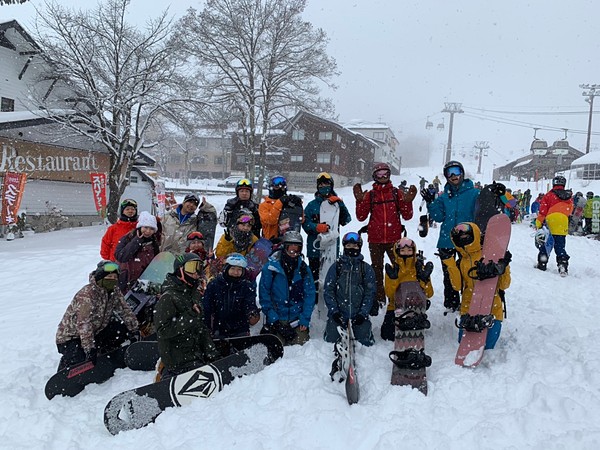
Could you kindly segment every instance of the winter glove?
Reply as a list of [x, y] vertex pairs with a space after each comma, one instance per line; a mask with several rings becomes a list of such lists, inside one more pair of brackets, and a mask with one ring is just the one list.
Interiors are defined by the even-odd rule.
[[277, 321], [273, 326], [273, 328], [277, 334], [278, 334], [287, 342], [293, 341], [297, 337], [297, 333], [289, 324], [281, 321]]
[[434, 267], [432, 262], [428, 262], [424, 265], [421, 261], [417, 261], [416, 266], [416, 275], [418, 279], [418, 280], [422, 281], [426, 283], [426, 282], [430, 281], [430, 277]]
[[437, 253], [435, 254], [440, 257], [441, 260], [449, 259], [454, 257], [456, 253], [456, 250], [454, 249], [439, 248]]
[[433, 193], [429, 192], [429, 190], [427, 189], [421, 189], [420, 193], [424, 201], [428, 204], [432, 203], [433, 202], [435, 198]]
[[499, 260], [499, 264], [501, 260], [503, 262], [505, 266], [509, 265], [512, 260], [512, 256], [511, 252], [507, 250], [505, 253], [504, 257]]
[[340, 197], [332, 195], [333, 196], [328, 197], [327, 200], [330, 204], [334, 204], [342, 201]]
[[361, 315], [357, 315], [352, 321], [353, 326], [359, 326], [366, 322], [366, 317], [365, 317]]
[[495, 182], [490, 185], [490, 191], [499, 197], [506, 194], [506, 186], [501, 183], [500, 183]]
[[395, 264], [393, 266], [388, 263], [386, 263], [385, 268], [386, 275], [391, 279], [396, 279], [398, 278], [399, 270], [399, 266]]
[[329, 225], [328, 225], [325, 223], [320, 223], [316, 225], [316, 229], [317, 233], [324, 233], [328, 231], [329, 231]]
[[95, 366], [97, 362], [97, 358], [98, 354], [97, 349], [94, 346], [85, 353], [86, 357], [86, 360], [90, 361]]
[[460, 305], [460, 300], [458, 296], [458, 294], [454, 295], [453, 295], [449, 298], [445, 298], [444, 301], [444, 307], [452, 311], [456, 311], [459, 309]]
[[357, 202], [362, 202], [365, 194], [362, 189], [362, 185], [360, 183], [356, 183], [353, 187], [353, 193], [355, 198]]
[[411, 185], [408, 190], [404, 195], [404, 201], [407, 202], [412, 202], [416, 196], [417, 192], [417, 190], [416, 186], [412, 185]]
[[340, 311], [333, 313], [331, 317], [334, 322], [343, 327], [345, 327], [345, 322], [344, 324]]
[[[476, 262], [474, 267], [470, 269], [468, 274], [472, 278], [479, 280], [483, 280], [493, 278], [504, 273], [505, 266], [501, 267], [497, 264], [492, 261], [485, 263], [483, 259]], [[474, 276], [473, 272], [477, 272]]]

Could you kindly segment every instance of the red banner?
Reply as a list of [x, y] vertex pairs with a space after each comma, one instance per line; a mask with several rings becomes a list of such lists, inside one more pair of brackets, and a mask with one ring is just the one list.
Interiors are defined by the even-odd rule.
[[9, 225], [16, 224], [19, 209], [26, 181], [26, 173], [5, 172], [2, 194], [2, 218], [1, 223], [4, 225]]
[[107, 204], [106, 197], [106, 174], [102, 173], [90, 173], [92, 188], [96, 210], [102, 218], [106, 218], [106, 208]]

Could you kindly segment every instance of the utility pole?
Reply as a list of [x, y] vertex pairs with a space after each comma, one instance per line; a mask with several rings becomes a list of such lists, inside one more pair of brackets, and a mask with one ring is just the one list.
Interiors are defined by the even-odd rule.
[[465, 112], [461, 108], [461, 103], [445, 103], [445, 106], [442, 112], [446, 112], [450, 114], [449, 130], [447, 146], [445, 159], [443, 164], [445, 164], [451, 160], [452, 142], [453, 125], [454, 117], [454, 113], [461, 113]]
[[586, 148], [586, 154], [590, 152], [591, 135], [592, 127], [593, 105], [594, 97], [600, 95], [600, 85], [596, 84], [582, 84], [578, 86], [585, 91], [581, 94], [586, 97], [588, 97], [584, 100], [590, 104], [588, 123], [587, 137]]
[[477, 174], [481, 174], [481, 167], [482, 163], [483, 151], [489, 149], [489, 146], [487, 141], [479, 141], [473, 146], [478, 149], [479, 149], [479, 160], [478, 165]]

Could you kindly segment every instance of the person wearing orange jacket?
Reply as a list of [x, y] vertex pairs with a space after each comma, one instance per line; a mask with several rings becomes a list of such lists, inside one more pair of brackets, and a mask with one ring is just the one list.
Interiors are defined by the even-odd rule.
[[101, 243], [100, 254], [103, 260], [117, 261], [115, 255], [116, 249], [120, 239], [129, 232], [136, 229], [138, 219], [137, 202], [131, 199], [124, 199], [120, 205], [120, 213], [119, 218], [115, 224], [110, 225], [102, 238]]
[[367, 228], [370, 255], [372, 267], [375, 273], [376, 281], [376, 296], [370, 314], [374, 316], [378, 315], [379, 308], [384, 305], [386, 301], [383, 272], [384, 268], [384, 256], [387, 252], [390, 261], [394, 261], [393, 248], [394, 243], [401, 238], [403, 227], [400, 219], [409, 220], [413, 217], [413, 207], [412, 202], [417, 194], [417, 188], [412, 184], [408, 191], [394, 187], [390, 181], [391, 171], [390, 166], [385, 163], [378, 163], [373, 167], [372, 174], [374, 182], [370, 191], [362, 192], [362, 186], [358, 183], [354, 185], [353, 190], [356, 201], [356, 216], [359, 221], [364, 221], [369, 217]]
[[262, 236], [274, 242], [279, 238], [287, 231], [293, 230], [300, 231], [300, 226], [304, 219], [304, 214], [299, 219], [299, 223], [291, 224], [291, 229], [289, 230], [280, 230], [280, 217], [283, 209], [291, 209], [297, 206], [302, 206], [302, 199], [297, 196], [293, 195], [287, 193], [287, 184], [286, 179], [282, 176], [276, 176], [271, 179], [269, 186], [269, 194], [265, 197], [258, 207], [258, 211], [262, 228]]
[[[554, 176], [552, 189], [544, 196], [540, 202], [540, 207], [536, 221], [536, 228], [540, 229], [545, 221], [550, 232], [554, 239], [554, 248], [559, 273], [563, 276], [568, 275], [568, 262], [570, 258], [566, 251], [566, 237], [568, 233], [568, 229], [569, 217], [573, 211], [572, 192], [565, 189], [566, 179], [563, 175]], [[538, 257], [538, 262], [535, 267], [540, 270], [545, 271], [547, 267], [548, 257], [545, 246], [541, 245], [539, 250]]]

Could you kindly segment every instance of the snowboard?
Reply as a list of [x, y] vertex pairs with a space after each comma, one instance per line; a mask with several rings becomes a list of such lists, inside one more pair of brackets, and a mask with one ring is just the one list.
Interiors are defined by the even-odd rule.
[[424, 354], [425, 344], [424, 330], [430, 327], [426, 314], [427, 306], [427, 299], [418, 281], [407, 281], [400, 284], [395, 294], [395, 332], [394, 351], [389, 354], [393, 363], [391, 379], [391, 385], [411, 386], [427, 396], [427, 388], [426, 367], [417, 367], [422, 364], [405, 364], [401, 367], [397, 363], [400, 355], [405, 355], [408, 363], [414, 358], [429, 357]]
[[545, 237], [544, 242], [545, 242], [544, 246], [546, 255], [550, 258], [554, 245], [554, 239], [548, 228], [544, 225], [541, 229], [534, 233], [534, 244], [539, 251], [540, 249], [540, 245], [535, 237], [538, 233], [542, 232]]
[[428, 235], [429, 223], [429, 216], [426, 214], [420, 216], [419, 219], [418, 232], [419, 236], [423, 238], [427, 236]]
[[45, 386], [45, 395], [50, 400], [58, 395], [73, 397], [80, 393], [89, 384], [99, 384], [104, 382], [113, 376], [116, 369], [126, 367], [124, 360], [127, 344], [126, 344], [110, 352], [103, 354], [99, 354], [95, 365], [90, 361], [85, 361], [77, 365], [63, 369], [52, 376], [47, 382]]
[[168, 273], [173, 271], [174, 255], [169, 252], [162, 252], [154, 257], [152, 261], [143, 272], [125, 296], [125, 300], [138, 319], [140, 331], [143, 337], [153, 333], [152, 325], [154, 305], [157, 301], [161, 286], [165, 279]]
[[491, 218], [496, 215], [503, 212], [505, 205], [501, 199], [506, 193], [506, 189], [504, 184], [494, 182], [483, 187], [476, 201], [474, 223], [476, 223], [480, 229], [481, 233], [481, 239], [484, 240], [486, 229]]
[[282, 210], [279, 217], [279, 236], [283, 236], [287, 231], [301, 231], [301, 227], [303, 216], [303, 208], [302, 203], [298, 204], [294, 203], [283, 209]]
[[591, 232], [594, 234], [600, 233], [600, 200], [596, 197], [591, 198], [592, 204]]
[[336, 262], [338, 250], [339, 226], [339, 222], [340, 208], [338, 203], [331, 204], [326, 200], [322, 200], [320, 208], [319, 222], [328, 224], [330, 228], [326, 233], [320, 233], [314, 241], [313, 246], [319, 253], [320, 262], [317, 299], [317, 309], [318, 317], [327, 319], [327, 309], [324, 298], [324, 294], [325, 280], [330, 267]]
[[205, 240], [205, 246], [206, 250], [214, 248], [214, 243], [217, 223], [218, 223], [216, 212], [210, 211], [199, 211], [197, 214], [197, 231], [201, 232]]
[[351, 320], [348, 320], [347, 328], [336, 326], [340, 337], [334, 345], [334, 352], [336, 357], [332, 364], [332, 369], [330, 373], [331, 380], [334, 381], [334, 375], [339, 372], [340, 374], [339, 383], [345, 381], [345, 391], [347, 400], [350, 405], [358, 403], [360, 395], [359, 389], [359, 385], [354, 363], [355, 357], [355, 340], [353, 332]]
[[141, 428], [150, 424], [166, 409], [170, 407], [177, 407], [191, 403], [195, 398], [207, 398], [222, 390], [224, 386], [231, 383], [235, 378], [259, 372], [272, 363], [283, 356], [283, 347], [279, 341], [279, 345], [273, 347], [260, 343], [252, 346], [213, 362], [173, 377], [120, 393], [109, 401], [104, 410], [104, 423], [109, 432], [114, 435], [122, 431]]
[[[505, 214], [498, 214], [490, 218], [487, 226], [488, 232], [483, 242], [482, 257], [484, 262], [492, 261], [496, 262], [504, 256], [507, 250], [511, 233], [511, 221]], [[464, 330], [455, 359], [455, 364], [466, 367], [476, 367], [483, 358], [488, 330], [485, 326], [480, 332]], [[473, 294], [468, 313], [471, 317], [481, 315], [486, 316], [491, 314], [492, 306], [498, 283], [498, 277], [474, 281]]]
[[[124, 359], [127, 367], [132, 370], [146, 371], [155, 370], [157, 361], [160, 357], [158, 348], [158, 344], [156, 340], [152, 341], [136, 341], [127, 348]], [[214, 339], [213, 341], [218, 351], [225, 356], [244, 349], [256, 344], [261, 343], [274, 348], [278, 346], [280, 342], [276, 336], [269, 334], [261, 334], [261, 335], [219, 339]]]
[[273, 245], [271, 241], [265, 238], [261, 238], [254, 243], [249, 252], [245, 256], [248, 262], [248, 266], [246, 271], [248, 279], [254, 281], [260, 273], [265, 263], [267, 262], [272, 250]]

